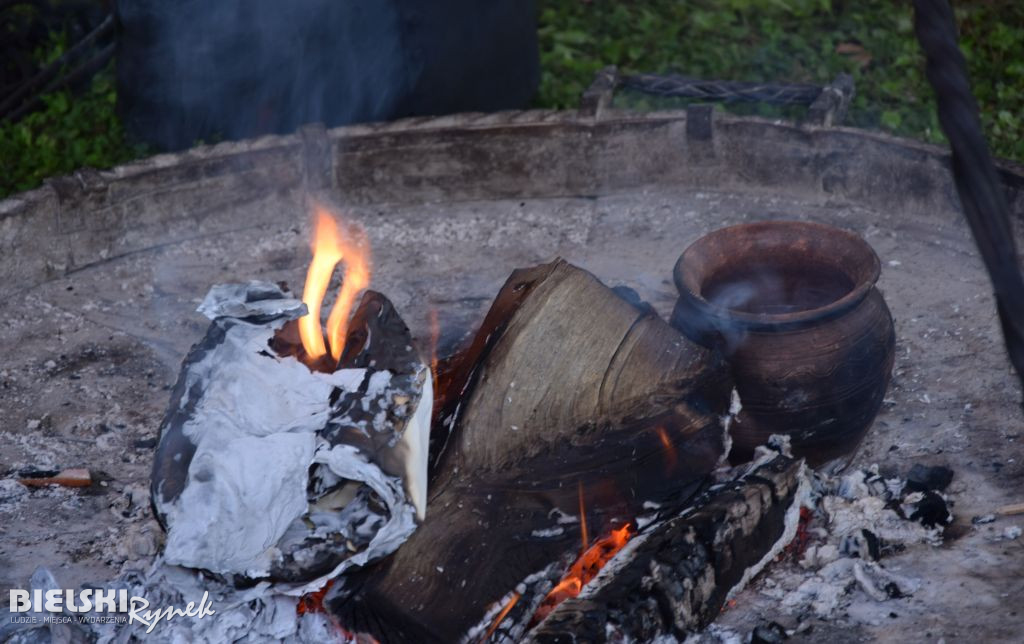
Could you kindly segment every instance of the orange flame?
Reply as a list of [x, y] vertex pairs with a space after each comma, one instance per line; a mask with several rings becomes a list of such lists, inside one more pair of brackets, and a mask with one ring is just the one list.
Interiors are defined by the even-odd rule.
[[309, 593], [300, 597], [296, 605], [296, 614], [300, 616], [309, 613], [322, 613], [326, 610], [322, 602], [332, 586], [335, 580], [331, 579], [320, 590]]
[[581, 553], [585, 553], [589, 545], [589, 541], [585, 507], [582, 481], [578, 481], [579, 508], [581, 525], [581, 534], [582, 546]]
[[666, 467], [667, 471], [671, 472], [674, 468], [678, 460], [676, 449], [669, 436], [666, 429], [662, 426], [658, 426], [656, 430], [658, 434], [665, 451]]
[[539, 623], [563, 601], [578, 596], [582, 590], [618, 552], [622, 549], [635, 533], [631, 523], [627, 523], [620, 528], [596, 540], [572, 565], [562, 579], [546, 596], [534, 615], [533, 623]]
[[309, 358], [315, 361], [328, 353], [320, 323], [321, 304], [336, 265], [343, 260], [345, 265], [342, 287], [327, 320], [327, 341], [332, 356], [336, 362], [342, 353], [347, 332], [349, 317], [356, 295], [370, 283], [370, 272], [369, 250], [362, 229], [350, 225], [343, 230], [328, 210], [322, 206], [315, 206], [316, 220], [313, 243], [313, 258], [308, 270], [302, 298], [308, 309], [308, 314], [299, 319], [299, 331], [302, 344]]
[[440, 337], [440, 328], [438, 310], [432, 307], [428, 312], [428, 323], [430, 336], [431, 352], [431, 369], [436, 374], [438, 358], [438, 345]]
[[440, 328], [438, 312], [437, 308], [431, 308], [428, 313], [428, 321], [430, 336], [431, 353], [430, 362], [430, 367], [433, 380], [433, 389], [435, 392], [439, 391], [438, 375], [438, 347], [440, 336]]
[[522, 596], [516, 591], [511, 598], [501, 611], [495, 618], [485, 635], [480, 640], [480, 644], [488, 641], [508, 614], [517, 603]]

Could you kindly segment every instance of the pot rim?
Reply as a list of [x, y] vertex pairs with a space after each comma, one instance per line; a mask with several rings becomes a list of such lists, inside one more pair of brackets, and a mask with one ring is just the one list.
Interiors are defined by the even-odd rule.
[[[704, 314], [723, 322], [738, 323], [749, 330], [794, 328], [824, 321], [842, 314], [859, 304], [875, 286], [881, 272], [880, 260], [873, 248], [859, 235], [851, 231], [822, 223], [791, 220], [769, 220], [737, 224], [714, 230], [691, 243], [678, 258], [673, 270], [673, 278], [680, 296], [687, 299]], [[764, 231], [786, 229], [803, 232], [812, 238], [840, 238], [858, 253], [862, 253], [864, 261], [863, 272], [851, 290], [840, 298], [823, 306], [805, 310], [778, 314], [744, 312], [712, 304], [701, 295], [702, 285], [694, 274], [685, 271], [686, 261], [714, 239], [737, 237], [737, 233], [754, 234]]]

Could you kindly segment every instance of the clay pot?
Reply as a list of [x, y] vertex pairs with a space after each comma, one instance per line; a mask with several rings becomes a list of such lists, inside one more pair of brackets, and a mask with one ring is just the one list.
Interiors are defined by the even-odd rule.
[[734, 462], [750, 459], [754, 448], [773, 434], [789, 434], [794, 452], [815, 465], [852, 453], [864, 437], [880, 407], [892, 373], [895, 337], [891, 314], [875, 285], [881, 266], [873, 249], [860, 236], [834, 227], [806, 222], [775, 221], [739, 225], [717, 230], [693, 243], [681, 254], [673, 273], [680, 294], [671, 323], [695, 342], [719, 349], [729, 364], [743, 408], [731, 427]]

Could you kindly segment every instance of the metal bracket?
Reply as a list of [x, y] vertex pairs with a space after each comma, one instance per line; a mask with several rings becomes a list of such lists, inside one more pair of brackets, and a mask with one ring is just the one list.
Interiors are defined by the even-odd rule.
[[608, 66], [599, 71], [591, 84], [584, 92], [581, 97], [579, 111], [581, 116], [600, 120], [603, 112], [611, 105], [614, 93], [620, 83], [617, 67], [613, 66]]
[[829, 126], [842, 123], [854, 95], [854, 82], [851, 74], [840, 74], [826, 87], [807, 84], [783, 84], [695, 79], [677, 75], [661, 75], [649, 74], [621, 75], [613, 65], [599, 71], [591, 84], [581, 97], [580, 116], [600, 119], [603, 112], [611, 105], [614, 93], [618, 88], [623, 87], [656, 96], [713, 102], [748, 102], [781, 105], [809, 106], [804, 122], [816, 125]]
[[822, 89], [819, 95], [809, 107], [805, 121], [811, 124], [828, 127], [842, 122], [845, 118], [850, 104], [855, 94], [854, 82], [851, 75], [844, 73], [837, 76], [832, 83]]
[[312, 123], [300, 127], [298, 131], [302, 146], [301, 155], [303, 167], [303, 185], [309, 193], [331, 188], [334, 180], [331, 144], [325, 125], [321, 123]]

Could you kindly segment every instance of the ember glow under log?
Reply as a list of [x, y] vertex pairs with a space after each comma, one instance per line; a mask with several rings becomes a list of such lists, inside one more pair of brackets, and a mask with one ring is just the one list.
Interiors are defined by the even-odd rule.
[[671, 506], [661, 509], [658, 519], [646, 527], [588, 588], [587, 592], [560, 604], [524, 639], [528, 642], [594, 641], [651, 641], [663, 636], [681, 639], [714, 621], [730, 595], [754, 576], [795, 534], [800, 506], [807, 491], [802, 461], [766, 450], [752, 465], [740, 469], [734, 478], [711, 487], [682, 510]]

